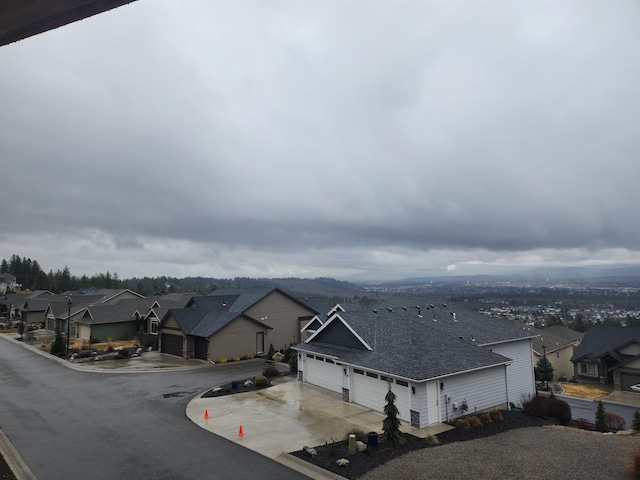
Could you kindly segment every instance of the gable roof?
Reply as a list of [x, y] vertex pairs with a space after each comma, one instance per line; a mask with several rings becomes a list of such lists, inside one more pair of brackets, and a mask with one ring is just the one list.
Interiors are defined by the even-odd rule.
[[245, 315], [239, 315], [220, 305], [218, 309], [190, 308], [171, 309], [164, 315], [161, 325], [165, 323], [167, 318], [172, 315], [175, 320], [184, 334], [208, 338], [235, 319], [241, 316], [257, 324], [266, 330], [272, 329], [269, 326], [257, 320]]
[[[433, 321], [417, 315], [401, 308], [402, 314], [394, 314], [394, 309], [390, 307], [385, 309], [376, 308], [376, 312], [371, 309], [335, 314], [317, 331], [303, 343], [296, 346], [296, 350], [330, 356], [343, 363], [368, 369], [416, 381], [424, 381], [469, 371], [509, 364], [512, 360], [481, 347], [478, 341], [446, 332], [434, 325]], [[336, 336], [348, 334], [345, 332], [357, 332], [362, 347], [358, 347], [355, 338], [336, 340]], [[349, 325], [349, 329], [332, 330], [345, 324]]]
[[324, 342], [351, 348], [373, 350], [371, 346], [345, 321], [340, 314], [334, 313], [332, 317], [322, 324], [319, 329], [312, 334], [304, 343], [317, 342]]
[[229, 297], [237, 297], [232, 307], [232, 311], [243, 312], [269, 295], [275, 292], [282, 294], [290, 300], [301, 305], [317, 314], [319, 313], [314, 307], [301, 300], [294, 297], [280, 288], [265, 288], [247, 289], [237, 288], [235, 289], [228, 288], [224, 289], [218, 289], [211, 293], [206, 298]]
[[605, 355], [609, 355], [621, 362], [625, 361], [632, 357], [618, 353], [619, 349], [633, 342], [640, 343], [640, 327], [591, 326], [587, 331], [580, 344], [571, 359], [571, 362], [577, 362], [581, 360], [586, 359], [597, 362]]
[[301, 328], [301, 332], [310, 331], [314, 331], [320, 328], [323, 324], [323, 323], [318, 316], [319, 315], [315, 315]]
[[533, 339], [532, 346], [536, 353], [541, 354], [545, 351], [542, 347], [546, 347], [547, 354], [560, 350], [569, 346], [578, 345], [584, 336], [584, 333], [575, 331], [563, 326], [555, 325], [557, 326], [547, 327], [540, 329], [533, 327], [526, 327], [528, 331], [538, 334], [540, 336]]

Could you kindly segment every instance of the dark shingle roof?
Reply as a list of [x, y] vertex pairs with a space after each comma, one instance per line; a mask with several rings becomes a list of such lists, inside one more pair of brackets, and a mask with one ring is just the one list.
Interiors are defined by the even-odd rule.
[[610, 355], [621, 362], [629, 358], [618, 353], [618, 349], [634, 341], [640, 344], [640, 327], [620, 327], [592, 326], [587, 331], [580, 344], [571, 359], [572, 363], [585, 359], [596, 361], [606, 354]]
[[[386, 302], [373, 307], [358, 308], [354, 311], [348, 306], [345, 313], [339, 314], [372, 350], [339, 346], [334, 343], [318, 342], [312, 336], [309, 343], [299, 344], [296, 348], [300, 350], [338, 357], [339, 361], [406, 378], [421, 381], [453, 374], [507, 363], [512, 360], [480, 346], [521, 339], [530, 338], [531, 334], [460, 307], [454, 308], [455, 320], [448, 306], [438, 308], [431, 302], [426, 304], [390, 304]], [[315, 338], [331, 338], [320, 330]], [[337, 323], [333, 326], [329, 324], [323, 329], [337, 328]], [[418, 315], [417, 305], [420, 305], [421, 318]], [[336, 316], [331, 323], [338, 321]]]
[[364, 325], [351, 319], [350, 324], [374, 350], [339, 347], [324, 343], [314, 343], [300, 344], [296, 348], [306, 351], [335, 356], [342, 362], [409, 379], [420, 381], [446, 376], [456, 373], [508, 363], [510, 359], [479, 347], [476, 343], [443, 334], [424, 322], [394, 322], [386, 318]]

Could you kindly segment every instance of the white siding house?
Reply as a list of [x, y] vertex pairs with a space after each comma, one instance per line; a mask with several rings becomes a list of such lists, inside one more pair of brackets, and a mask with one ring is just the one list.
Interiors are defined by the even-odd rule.
[[418, 428], [495, 408], [509, 408], [510, 404], [519, 404], [524, 395], [535, 393], [531, 347], [531, 334], [498, 321], [454, 305], [432, 302], [414, 297], [409, 300], [394, 299], [396, 304], [362, 308], [353, 311], [333, 310], [325, 321], [315, 323], [306, 340], [295, 346], [299, 356], [298, 379], [342, 394], [343, 399], [382, 412], [389, 386], [395, 394], [400, 419]]

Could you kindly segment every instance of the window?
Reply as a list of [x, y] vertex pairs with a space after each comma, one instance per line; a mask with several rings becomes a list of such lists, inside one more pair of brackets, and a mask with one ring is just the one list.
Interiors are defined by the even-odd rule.
[[308, 354], [307, 357], [309, 359], [313, 359], [315, 358], [314, 355], [312, 355]]
[[596, 369], [594, 364], [588, 363], [580, 363], [580, 375], [596, 376]]
[[374, 378], [378, 378], [378, 375], [374, 373], [370, 372], [367, 372], [366, 375], [368, 377]]
[[362, 375], [364, 374], [364, 371], [360, 369], [353, 369], [354, 373]]
[[406, 386], [404, 387], [408, 386], [408, 382], [406, 381], [400, 380], [396, 380], [396, 384], [402, 386]]
[[326, 359], [326, 361], [325, 359], [326, 363], [334, 364], [334, 361], [331, 359]]
[[[388, 376], [382, 375], [380, 375], [380, 379], [384, 381], [385, 381], [385, 382], [390, 380]], [[391, 382], [392, 384], [392, 379]]]
[[157, 335], [158, 331], [157, 333], [158, 324], [159, 324], [158, 320], [152, 320], [151, 322], [150, 329], [150, 333], [156, 335]]

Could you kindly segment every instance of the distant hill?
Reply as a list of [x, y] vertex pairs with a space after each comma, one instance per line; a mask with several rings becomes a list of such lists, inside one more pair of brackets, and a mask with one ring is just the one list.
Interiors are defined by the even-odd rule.
[[291, 293], [306, 294], [311, 296], [343, 297], [352, 300], [368, 295], [367, 291], [361, 287], [345, 281], [341, 281], [330, 278], [302, 279], [298, 278], [281, 278], [272, 280], [278, 287]]

